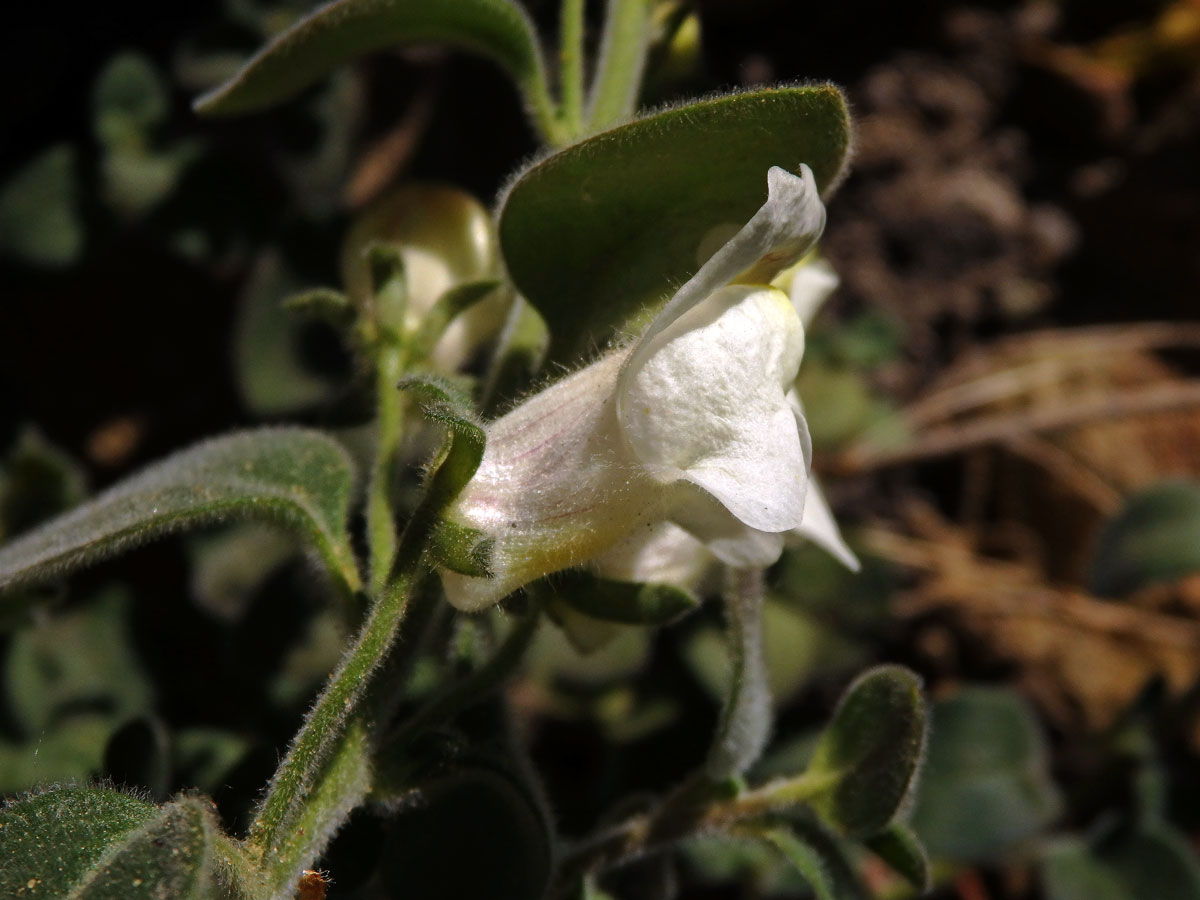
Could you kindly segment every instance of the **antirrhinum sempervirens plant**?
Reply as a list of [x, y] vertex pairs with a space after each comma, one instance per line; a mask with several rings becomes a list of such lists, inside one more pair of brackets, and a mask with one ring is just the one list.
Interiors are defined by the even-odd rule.
[[[563, 0], [553, 73], [529, 15], [512, 0], [336, 0], [281, 32], [232, 78], [196, 102], [201, 115], [248, 114], [287, 99], [340, 64], [375, 48], [433, 42], [486, 56], [513, 79], [545, 148], [503, 190], [494, 213], [456, 187], [406, 184], [384, 194], [348, 231], [342, 251], [343, 287], [306, 290], [287, 305], [335, 323], [373, 387], [375, 414], [362, 473], [341, 434], [281, 426], [226, 434], [180, 452], [0, 546], [0, 588], [14, 612], [42, 602], [34, 586], [164, 533], [244, 518], [297, 534], [323, 578], [345, 647], [245, 823], [231, 827], [197, 790], [159, 797], [103, 781], [29, 785], [0, 811], [0, 896], [236, 898], [447, 896], [399, 862], [363, 873], [326, 852], [351, 819], [389, 822], [414, 805], [457, 822], [440, 854], [458, 871], [492, 873], [495, 840], [513, 848], [491, 897], [605, 897], [598, 885], [610, 870], [700, 835], [761, 844], [793, 863], [818, 897], [855, 897], [842, 874], [852, 841], [866, 844], [919, 884], [925, 879], [919, 846], [900, 820], [924, 746], [925, 714], [917, 678], [898, 666], [869, 670], [850, 687], [802, 767], [771, 779], [745, 779], [771, 737], [771, 706], [763, 657], [765, 574], [789, 545], [811, 540], [853, 570], [858, 566], [810, 472], [812, 454], [797, 380], [807, 322], [837, 280], [814, 250], [850, 145], [846, 104], [832, 85], [786, 85], [701, 99], [638, 115], [637, 104], [647, 54], [668, 52], [689, 21], [686, 9], [649, 0], [610, 0], [591, 67], [583, 63], [587, 21], [582, 0]], [[711, 594], [721, 597], [728, 626], [728, 693], [708, 754], [658, 799], [621, 802], [588, 833], [564, 839], [497, 691], [523, 664], [534, 636], [561, 627], [579, 644], [603, 645], [614, 628], [665, 628]], [[505, 824], [481, 837], [474, 825], [484, 813]]]

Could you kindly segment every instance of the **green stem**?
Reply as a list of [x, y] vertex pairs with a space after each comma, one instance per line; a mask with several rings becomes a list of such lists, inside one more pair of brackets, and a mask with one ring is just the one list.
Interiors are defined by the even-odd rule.
[[589, 106], [587, 126], [589, 131], [598, 131], [629, 118], [635, 110], [641, 86], [648, 45], [651, 0], [609, 0], [605, 24]]
[[366, 509], [368, 543], [370, 554], [370, 586], [373, 595], [377, 595], [383, 590], [392, 568], [396, 547], [396, 534], [392, 501], [398, 449], [402, 437], [405, 397], [396, 387], [404, 371], [404, 354], [398, 346], [386, 342], [380, 349], [376, 363], [377, 419], [376, 451], [368, 491]]
[[380, 596], [352, 647], [343, 659], [310, 712], [271, 781], [267, 795], [249, 832], [248, 841], [252, 848], [267, 861], [267, 867], [274, 871], [301, 864], [306, 860], [285, 858], [283, 851], [290, 843], [279, 838], [305, 816], [316, 779], [346, 732], [347, 723], [367, 688], [372, 674], [384, 659], [394, 640], [404, 615], [415, 578], [414, 572], [420, 555], [419, 551], [414, 558], [401, 561], [409, 563]]
[[584, 69], [584, 22], [585, 0], [562, 0], [560, 34], [560, 79], [562, 103], [561, 116], [565, 127], [573, 136], [581, 131], [583, 119]]
[[733, 668], [729, 694], [706, 766], [709, 776], [716, 782], [742, 773], [758, 759], [768, 740], [771, 726], [771, 705], [765, 657], [762, 618], [765, 589], [763, 573], [761, 569], [729, 569], [725, 595], [729, 634], [729, 646]]
[[567, 897], [581, 878], [672, 845], [695, 835], [727, 832], [736, 826], [809, 801], [828, 789], [837, 780], [824, 776], [803, 775], [795, 778], [777, 780], [734, 797], [714, 799], [706, 777], [693, 777], [668, 796], [655, 810], [630, 818], [594, 838], [573, 848], [563, 857], [556, 875], [556, 887], [549, 893], [552, 898]]

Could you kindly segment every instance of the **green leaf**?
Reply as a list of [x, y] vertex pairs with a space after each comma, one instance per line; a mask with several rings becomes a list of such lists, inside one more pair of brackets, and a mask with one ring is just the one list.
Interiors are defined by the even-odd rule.
[[98, 863], [106, 850], [131, 832], [153, 819], [157, 811], [154, 805], [133, 796], [106, 789], [86, 787], [64, 787], [18, 798], [0, 806], [0, 857], [7, 862], [0, 869], [0, 897], [66, 897], [69, 889]]
[[823, 191], [829, 189], [841, 172], [849, 142], [848, 115], [842, 94], [831, 86], [768, 89], [698, 101], [623, 125], [560, 151], [533, 165], [515, 180], [504, 199], [499, 224], [500, 244], [511, 278], [547, 321], [552, 339], [550, 358], [571, 363], [577, 354], [603, 343], [666, 300], [672, 285], [682, 284], [703, 262], [697, 255], [722, 228], [732, 233], [752, 216], [766, 198], [767, 170], [775, 164], [794, 172], [807, 162]]
[[77, 207], [76, 150], [69, 145], [59, 144], [48, 149], [31, 161], [0, 187], [0, 253], [8, 253], [38, 265], [61, 267], [70, 265], [77, 261], [84, 249], [85, 231]]
[[242, 432], [214, 439], [173, 455], [109, 489], [91, 501], [0, 547], [0, 590], [52, 577], [163, 534], [189, 527], [237, 517], [268, 521], [290, 528], [307, 539], [330, 571], [349, 589], [356, 589], [360, 581], [345, 526], [353, 477], [352, 464], [342, 447], [322, 433], [301, 428], [276, 428]]
[[105, 145], [141, 145], [146, 139], [148, 131], [161, 123], [167, 115], [169, 99], [161, 77], [151, 62], [140, 53], [126, 52], [114, 56], [105, 66], [98, 77], [93, 93], [93, 129], [98, 140]]
[[769, 828], [761, 832], [761, 837], [780, 852], [812, 888], [817, 900], [838, 900], [828, 874], [823, 857], [819, 850], [801, 839], [786, 827]]
[[847, 689], [832, 720], [819, 740], [804, 781], [823, 786], [810, 803], [824, 820], [848, 836], [868, 837], [886, 828], [899, 812], [912, 787], [925, 745], [926, 717], [920, 682], [915, 674], [899, 666], [880, 666], [865, 673]]
[[548, 579], [548, 586], [561, 601], [594, 619], [633, 625], [663, 625], [674, 621], [699, 607], [699, 600], [688, 592], [669, 584], [641, 584], [604, 579], [582, 570], [570, 570]]
[[244, 403], [251, 411], [264, 415], [279, 415], [309, 408], [329, 399], [334, 389], [331, 382], [305, 365], [300, 353], [302, 330], [307, 323], [285, 305], [298, 287], [298, 281], [277, 252], [267, 251], [261, 255], [242, 289], [233, 334], [233, 360], [238, 389]]
[[1055, 818], [1061, 801], [1050, 777], [1046, 749], [1034, 716], [1024, 701], [1013, 692], [972, 686], [935, 705], [931, 717], [932, 739], [924, 775], [916, 793], [911, 825], [934, 857], [962, 861], [983, 861], [994, 859], [1019, 842], [1029, 839]]
[[1131, 894], [1110, 869], [1099, 860], [1083, 841], [1071, 838], [1055, 841], [1043, 850], [1040, 861], [1040, 875], [1046, 900], [1139, 900]]
[[416, 43], [439, 43], [480, 54], [496, 62], [517, 84], [543, 120], [551, 115], [544, 74], [544, 67], [534, 26], [520, 6], [506, 0], [374, 0], [336, 0], [321, 7], [279, 35], [250, 59], [232, 79], [195, 101], [196, 112], [209, 115], [231, 115], [257, 111], [287, 99], [341, 65], [367, 53], [388, 47]]
[[32, 527], [49, 517], [80, 503], [86, 495], [84, 475], [80, 467], [66, 453], [49, 443], [35, 428], [22, 429], [13, 449], [0, 467], [0, 540]]
[[216, 617], [229, 623], [241, 618], [260, 586], [275, 572], [299, 552], [297, 541], [293, 536], [270, 526], [254, 523], [238, 523], [213, 534], [201, 534], [188, 546], [191, 565], [189, 583], [190, 592], [196, 605]]
[[10, 794], [31, 789], [36, 785], [87, 780], [100, 771], [105, 747], [114, 727], [111, 716], [98, 714], [74, 715], [51, 730], [25, 743], [0, 742], [0, 795]]
[[114, 722], [146, 712], [152, 700], [152, 690], [129, 639], [127, 624], [128, 599], [121, 590], [112, 590], [85, 606], [40, 620], [15, 634], [7, 656], [5, 673], [10, 709], [17, 723], [28, 737], [37, 738], [65, 717], [84, 712], [97, 712]]
[[1200, 861], [1184, 836], [1165, 822], [1150, 820], [1117, 831], [1097, 847], [1090, 847], [1075, 839], [1056, 840], [1042, 852], [1041, 873], [1047, 900], [1141, 900], [1148, 897], [1157, 900], [1197, 900], [1200, 896]]
[[212, 846], [215, 835], [211, 804], [197, 798], [185, 798], [160, 809], [137, 798], [104, 788], [59, 788], [19, 799], [0, 809], [0, 857], [7, 861], [0, 871], [0, 895], [7, 897], [63, 897], [72, 900], [136, 900], [140, 897], [191, 900], [212, 897]]
[[1133, 496], [1106, 526], [1097, 543], [1090, 581], [1092, 590], [1100, 596], [1123, 596], [1154, 582], [1182, 578], [1200, 570], [1200, 483], [1179, 480], [1160, 483]]
[[1128, 887], [1132, 897], [1159, 900], [1200, 900], [1200, 863], [1195, 850], [1181, 833], [1163, 821], [1145, 821], [1112, 842], [1101, 846], [1101, 855]]
[[900, 823], [893, 823], [887, 829], [869, 838], [864, 842], [867, 847], [920, 892], [929, 891], [931, 885], [931, 875], [928, 858], [919, 839], [909, 827]]

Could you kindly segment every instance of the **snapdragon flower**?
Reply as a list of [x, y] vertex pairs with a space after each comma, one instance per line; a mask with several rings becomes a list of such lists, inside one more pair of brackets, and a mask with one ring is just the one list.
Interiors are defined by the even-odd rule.
[[811, 451], [806, 424], [790, 392], [803, 352], [805, 331], [790, 298], [769, 281], [809, 251], [822, 232], [826, 216], [811, 171], [803, 165], [799, 177], [776, 167], [768, 172], [768, 202], [672, 296], [635, 342], [615, 350], [537, 394], [486, 428], [487, 446], [478, 471], [446, 514], [451, 521], [492, 539], [491, 578], [442, 571], [448, 599], [461, 610], [481, 609], [540, 576], [591, 560], [632, 535], [649, 532], [662, 522], [674, 523], [699, 539], [718, 559], [735, 566], [767, 566], [779, 557], [786, 533], [803, 525]]

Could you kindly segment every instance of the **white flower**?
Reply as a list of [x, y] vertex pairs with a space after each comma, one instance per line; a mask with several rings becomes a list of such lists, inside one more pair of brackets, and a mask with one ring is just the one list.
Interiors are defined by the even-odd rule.
[[669, 520], [701, 540], [719, 559], [734, 565], [768, 565], [780, 556], [785, 533], [803, 525], [810, 453], [807, 428], [789, 394], [803, 351], [803, 326], [788, 296], [768, 282], [805, 253], [822, 233], [825, 215], [810, 171], [804, 166], [800, 177], [773, 167], [768, 174], [768, 200], [758, 212], [677, 291], [634, 344], [612, 352], [533, 397], [488, 427], [486, 451], [477, 473], [448, 512], [449, 519], [493, 539], [492, 579], [442, 572], [449, 600], [461, 609], [481, 609], [539, 576], [590, 560], [630, 536]]

